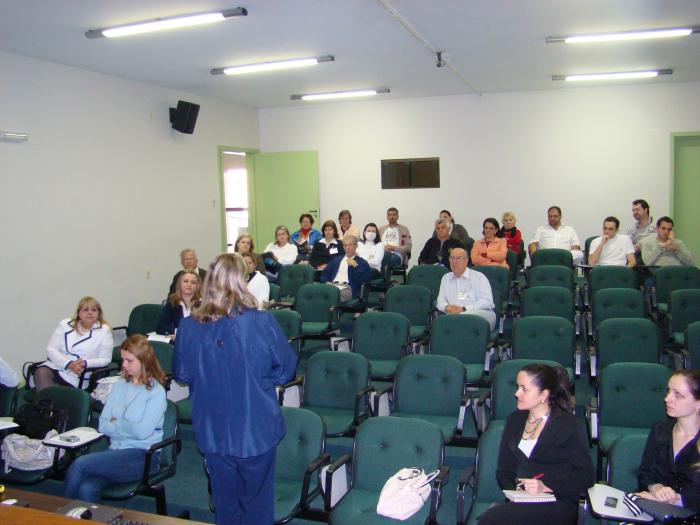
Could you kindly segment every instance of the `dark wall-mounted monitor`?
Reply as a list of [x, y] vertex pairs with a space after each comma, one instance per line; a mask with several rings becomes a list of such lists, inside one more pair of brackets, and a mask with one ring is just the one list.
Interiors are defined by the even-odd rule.
[[381, 183], [382, 189], [427, 188], [440, 188], [439, 158], [433, 158], [393, 159], [386, 159], [381, 161]]

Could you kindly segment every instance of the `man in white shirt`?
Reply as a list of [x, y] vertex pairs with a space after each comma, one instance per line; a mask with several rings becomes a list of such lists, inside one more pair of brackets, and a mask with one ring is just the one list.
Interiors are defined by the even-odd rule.
[[610, 216], [604, 219], [603, 228], [603, 235], [594, 239], [590, 245], [588, 261], [590, 266], [603, 266], [610, 265], [634, 267], [636, 263], [635, 252], [632, 242], [628, 236], [623, 234], [618, 234], [619, 225], [619, 221], [615, 216]]
[[411, 251], [412, 245], [411, 235], [409, 229], [405, 226], [398, 223], [399, 213], [395, 207], [390, 207], [387, 211], [387, 218], [388, 224], [384, 225], [379, 228], [379, 234], [384, 246], [385, 251], [391, 252], [392, 266], [396, 267], [406, 263]]
[[495, 327], [496, 317], [494, 310], [495, 307], [490, 284], [486, 276], [480, 272], [474, 271], [467, 268], [469, 260], [466, 250], [459, 248], [453, 248], [450, 254], [450, 264], [452, 271], [442, 277], [436, 305], [437, 309], [447, 314], [470, 314], [479, 316], [488, 321], [491, 331]]
[[583, 260], [583, 256], [579, 239], [574, 228], [563, 224], [561, 208], [557, 206], [551, 206], [548, 210], [548, 225], [538, 227], [528, 247], [529, 252], [531, 257], [537, 249], [544, 249], [555, 248], [568, 250], [572, 253], [574, 265], [580, 264]]

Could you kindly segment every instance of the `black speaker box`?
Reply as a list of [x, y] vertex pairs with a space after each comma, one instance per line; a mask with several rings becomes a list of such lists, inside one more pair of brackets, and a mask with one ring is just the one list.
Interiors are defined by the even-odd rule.
[[172, 128], [183, 133], [192, 134], [194, 130], [200, 107], [200, 105], [184, 101], [178, 101], [177, 108], [170, 108], [170, 121], [172, 124]]

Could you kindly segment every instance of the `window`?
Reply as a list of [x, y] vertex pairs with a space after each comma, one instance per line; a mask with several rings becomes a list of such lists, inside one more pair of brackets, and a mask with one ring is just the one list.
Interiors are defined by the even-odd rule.
[[439, 158], [434, 158], [402, 159], [387, 159], [381, 161], [381, 181], [382, 189], [425, 188], [440, 188], [439, 162]]

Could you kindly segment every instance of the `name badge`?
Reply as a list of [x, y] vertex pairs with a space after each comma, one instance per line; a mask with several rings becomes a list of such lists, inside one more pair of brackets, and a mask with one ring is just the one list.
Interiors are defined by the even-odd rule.
[[337, 254], [338, 252], [338, 248], [336, 247], [332, 247], [329, 249], [329, 253], [332, 254]]
[[458, 300], [463, 301], [468, 300], [470, 297], [470, 293], [468, 292], [458, 292], [458, 295], [457, 293]]

